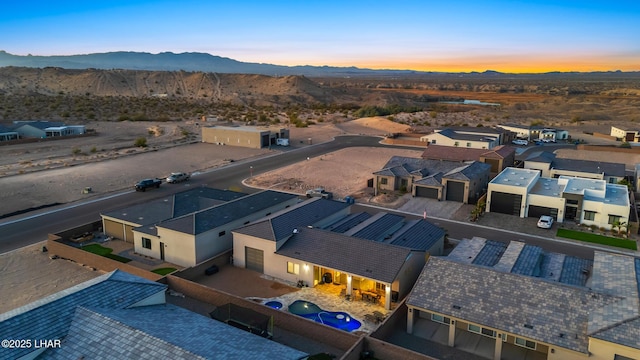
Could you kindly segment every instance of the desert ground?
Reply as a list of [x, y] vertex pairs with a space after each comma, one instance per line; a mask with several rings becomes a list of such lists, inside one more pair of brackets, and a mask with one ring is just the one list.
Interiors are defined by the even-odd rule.
[[[257, 150], [200, 143], [197, 137], [186, 141], [182, 141], [182, 131], [167, 123], [99, 123], [99, 135], [95, 137], [65, 140], [14, 147], [0, 147], [3, 155], [0, 160], [0, 184], [3, 190], [0, 194], [1, 212], [5, 214], [31, 207], [54, 203], [65, 203], [84, 200], [114, 192], [129, 190], [134, 182], [143, 177], [165, 176], [172, 171], [204, 171], [227, 164], [229, 159], [236, 160], [267, 155], [281, 149]], [[392, 203], [395, 199], [373, 198], [365, 190], [367, 180], [373, 171], [380, 169], [391, 155], [418, 157], [422, 151], [420, 148], [403, 150], [372, 148], [351, 148], [312, 158], [296, 165], [255, 176], [244, 181], [247, 185], [293, 192], [303, 194], [306, 189], [322, 186], [339, 198], [349, 195], [366, 202], [381, 203]], [[0, 304], [0, 313], [69, 287], [101, 274], [100, 272], [65, 260], [52, 260], [41, 251], [42, 243], [0, 255], [0, 269], [2, 275], [0, 294], [13, 294]], [[312, 138], [314, 144], [329, 141], [336, 136], [347, 134], [381, 135], [392, 132], [406, 132], [409, 127], [379, 117], [359, 119], [342, 123], [326, 123], [303, 128], [290, 128], [293, 147], [309, 146], [306, 141], [295, 140]], [[137, 149], [130, 146], [132, 139], [151, 128], [156, 129], [164, 126], [163, 135], [151, 136], [148, 149]], [[574, 152], [574, 156], [593, 158], [595, 154]], [[94, 191], [90, 194], [83, 194], [82, 190], [89, 185]], [[611, 154], [599, 155], [602, 161], [613, 159]], [[79, 147], [83, 155], [71, 154], [71, 149]], [[192, 124], [192, 133], [196, 134], [199, 126]], [[570, 150], [562, 150], [564, 156], [571, 157]], [[89, 150], [94, 146], [101, 150], [94, 153]], [[625, 161], [640, 161], [626, 157]]]

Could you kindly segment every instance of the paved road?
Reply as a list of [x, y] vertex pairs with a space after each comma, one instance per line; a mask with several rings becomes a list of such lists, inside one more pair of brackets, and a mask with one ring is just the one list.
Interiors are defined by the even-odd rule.
[[[30, 212], [25, 214], [4, 219], [0, 223], [0, 254], [9, 251], [45, 240], [48, 233], [55, 233], [91, 222], [99, 220], [102, 213], [159, 198], [184, 190], [183, 186], [165, 186], [142, 193], [127, 191], [90, 201], [62, 205]], [[386, 147], [390, 146], [378, 144], [381, 138], [369, 136], [339, 136], [333, 141], [284, 152], [280, 154], [256, 159], [238, 161], [212, 171], [195, 176], [189, 181], [189, 186], [208, 186], [218, 188], [238, 188], [245, 192], [250, 193], [258, 191], [257, 189], [247, 188], [240, 182], [251, 174], [255, 175], [298, 162], [310, 157], [314, 157], [348, 147], [375, 146]]]

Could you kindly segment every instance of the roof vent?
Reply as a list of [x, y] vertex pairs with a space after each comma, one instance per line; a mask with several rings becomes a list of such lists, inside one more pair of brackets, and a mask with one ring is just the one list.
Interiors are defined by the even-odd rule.
[[610, 202], [610, 199], [606, 199], [603, 201], [607, 202]]
[[294, 228], [292, 232], [294, 233], [292, 234], [297, 234], [298, 233], [298, 229], [296, 228]]
[[510, 180], [506, 178], [505, 177], [504, 182], [508, 182]]
[[533, 325], [528, 324], [524, 324], [524, 327], [529, 329], [533, 329]]
[[308, 225], [307, 228], [312, 229], [313, 229], [313, 226], [312, 225]]
[[516, 182], [515, 185], [517, 186], [521, 185], [521, 184]]
[[522, 180], [526, 179], [524, 177], [520, 177], [521, 181]]
[[546, 186], [543, 188], [546, 190], [550, 190], [550, 187]]
[[457, 305], [452, 305], [453, 308], [459, 310], [461, 309], [461, 306]]
[[553, 195], [556, 196], [559, 194], [556, 192], [554, 192]]

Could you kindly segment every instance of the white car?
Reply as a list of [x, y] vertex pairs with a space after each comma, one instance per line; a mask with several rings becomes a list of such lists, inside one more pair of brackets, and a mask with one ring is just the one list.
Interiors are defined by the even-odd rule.
[[176, 183], [189, 180], [190, 178], [190, 174], [182, 172], [175, 172], [171, 174], [166, 178], [166, 182], [169, 183]]
[[515, 145], [524, 145], [524, 146], [528, 145], [528, 141], [523, 139], [517, 139], [512, 141], [512, 143]]
[[549, 229], [551, 228], [554, 221], [553, 217], [545, 215], [541, 216], [537, 223], [537, 227], [545, 229]]

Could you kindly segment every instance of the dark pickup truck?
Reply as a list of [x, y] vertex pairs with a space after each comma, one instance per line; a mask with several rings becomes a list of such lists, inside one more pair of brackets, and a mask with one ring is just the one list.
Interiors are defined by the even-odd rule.
[[135, 185], [135, 190], [144, 192], [146, 189], [156, 187], [154, 188], [159, 188], [162, 182], [162, 180], [158, 179], [144, 179], [140, 181]]

